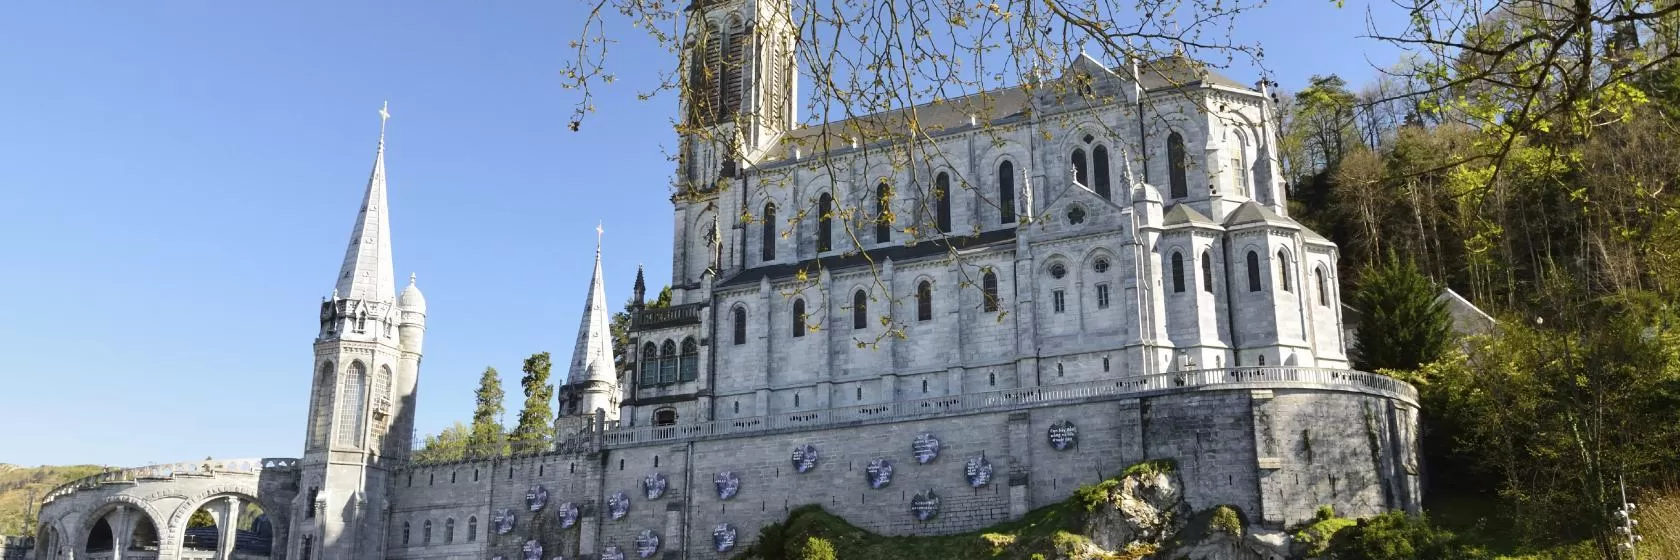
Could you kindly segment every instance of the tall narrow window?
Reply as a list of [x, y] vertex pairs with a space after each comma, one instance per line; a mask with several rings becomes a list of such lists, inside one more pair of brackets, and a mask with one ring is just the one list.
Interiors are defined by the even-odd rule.
[[737, 307], [732, 311], [733, 327], [733, 345], [740, 345], [745, 344], [746, 340], [746, 334], [747, 320], [745, 308]]
[[1257, 253], [1253, 251], [1248, 251], [1246, 258], [1248, 287], [1250, 292], [1256, 292], [1261, 291], [1261, 270]]
[[1182, 254], [1175, 251], [1171, 256], [1171, 277], [1173, 292], [1180, 293], [1184, 291], [1184, 264]]
[[1065, 312], [1065, 292], [1061, 289], [1052, 290], [1052, 296], [1053, 312], [1059, 314]]
[[470, 516], [467, 527], [467, 542], [476, 542], [478, 522], [476, 516]]
[[891, 200], [892, 192], [887, 182], [880, 182], [876, 190], [875, 239], [877, 243], [890, 243], [893, 218], [891, 211]]
[[833, 230], [833, 197], [828, 193], [824, 193], [819, 197], [818, 207], [817, 252], [826, 252], [832, 250]]
[[311, 560], [314, 552], [314, 539], [313, 535], [306, 535], [302, 537], [300, 549], [301, 549], [301, 560]]
[[406, 521], [402, 524], [402, 536], [401, 540], [402, 546], [407, 546], [410, 544], [411, 530], [411, 523]]
[[1319, 305], [1324, 306], [1328, 306], [1327, 285], [1324, 269], [1320, 268], [1315, 268], [1315, 281]]
[[432, 523], [429, 519], [423, 522], [422, 535], [422, 546], [429, 546], [431, 543], [432, 527]]
[[918, 321], [927, 321], [931, 320], [933, 315], [932, 304], [931, 283], [927, 281], [923, 281], [918, 285], [916, 293]]
[[323, 362], [313, 388], [312, 402], [310, 410], [311, 418], [309, 429], [309, 442], [312, 447], [318, 448], [326, 445], [329, 439], [331, 411], [330, 406], [330, 396], [336, 384], [334, 378], [334, 366], [332, 362]]
[[1000, 223], [1005, 224], [1012, 224], [1016, 222], [1015, 207], [1015, 189], [1014, 180], [1015, 176], [1014, 167], [1011, 161], [1005, 160], [998, 165], [998, 191], [997, 196], [1000, 213]]
[[1213, 294], [1214, 288], [1211, 258], [1208, 252], [1204, 251], [1201, 256], [1201, 269], [1202, 287], [1205, 292]]
[[722, 72], [723, 86], [721, 106], [723, 121], [733, 121], [735, 114], [742, 110], [742, 101], [744, 86], [745, 45], [748, 34], [741, 19], [731, 16], [726, 37], [727, 47], [724, 56]]
[[658, 384], [658, 376], [659, 360], [658, 347], [654, 342], [649, 342], [644, 345], [640, 364], [642, 373], [641, 384], [645, 386], [650, 386]]
[[444, 532], [444, 538], [445, 544], [451, 544], [454, 542], [455, 526], [455, 522], [453, 518], [447, 518], [445, 523]]
[[952, 221], [951, 202], [952, 196], [949, 177], [947, 173], [941, 172], [936, 177], [933, 195], [935, 200], [936, 226], [940, 232], [949, 234], [952, 230]]
[[693, 381], [697, 379], [698, 363], [698, 345], [694, 338], [688, 337], [682, 343], [679, 365], [679, 374], [678, 381]]
[[1246, 137], [1238, 131], [1234, 135], [1236, 142], [1236, 152], [1233, 156], [1230, 163], [1230, 173], [1232, 177], [1234, 189], [1237, 195], [1245, 197], [1249, 196], [1249, 178], [1245, 163], [1247, 159], [1247, 146]]
[[988, 269], [983, 276], [982, 281], [982, 287], [983, 309], [987, 312], [995, 312], [999, 310], [998, 291], [998, 279], [996, 274]]
[[660, 376], [659, 383], [663, 384], [674, 383], [677, 378], [677, 350], [675, 342], [669, 339], [664, 341], [661, 347], [660, 364]]
[[854, 329], [864, 329], [868, 327], [867, 312], [867, 295], [863, 290], [859, 290], [854, 293], [852, 305], [852, 316]]
[[1108, 152], [1105, 147], [1100, 145], [1093, 148], [1092, 157], [1094, 188], [1096, 193], [1106, 199], [1112, 199], [1109, 172]]
[[1291, 277], [1289, 266], [1288, 258], [1285, 252], [1279, 251], [1277, 255], [1279, 270], [1279, 285], [1284, 292], [1292, 292]]
[[1075, 180], [1082, 185], [1089, 185], [1088, 165], [1086, 155], [1082, 148], [1075, 148], [1071, 156], [1071, 164], [1075, 173]]
[[776, 257], [776, 207], [774, 203], [766, 203], [763, 212], [761, 228], [761, 261], [766, 262], [774, 261]]
[[347, 369], [339, 396], [336, 444], [344, 446], [359, 447], [362, 443], [362, 437], [365, 427], [364, 421], [367, 384], [367, 369], [360, 361], [352, 363]]
[[1109, 284], [1105, 283], [1100, 283], [1096, 285], [1096, 296], [1098, 309], [1107, 309], [1110, 304], [1110, 295]]
[[792, 337], [803, 337], [808, 329], [807, 321], [806, 306], [803, 299], [797, 299], [793, 302], [792, 325]]
[[1183, 138], [1179, 133], [1175, 132], [1168, 136], [1167, 159], [1171, 194], [1171, 198], [1183, 198], [1188, 196], [1188, 186], [1186, 174], [1186, 152]]

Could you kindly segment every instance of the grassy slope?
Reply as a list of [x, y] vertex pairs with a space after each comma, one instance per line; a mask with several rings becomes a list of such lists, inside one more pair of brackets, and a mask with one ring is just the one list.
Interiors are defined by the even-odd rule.
[[26, 516], [32, 518], [37, 504], [30, 502], [31, 494], [37, 499], [44, 494], [59, 485], [72, 480], [100, 472], [101, 467], [90, 465], [66, 466], [48, 466], [25, 468], [0, 463], [0, 535], [26, 535], [34, 531], [26, 525]]

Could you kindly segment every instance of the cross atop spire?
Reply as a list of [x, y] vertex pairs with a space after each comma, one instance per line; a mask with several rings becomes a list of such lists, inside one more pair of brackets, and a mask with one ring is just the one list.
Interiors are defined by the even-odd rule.
[[384, 159], [385, 124], [389, 117], [388, 103], [379, 112], [381, 119], [381, 131], [374, 164], [367, 185], [360, 212], [354, 226], [335, 289], [338, 297], [374, 301], [390, 301], [395, 299], [395, 278], [391, 257], [391, 243], [387, 207], [387, 190]]
[[595, 230], [597, 233], [597, 253], [601, 252], [602, 238], [604, 231], [602, 223], [598, 221], [597, 229], [596, 227]]

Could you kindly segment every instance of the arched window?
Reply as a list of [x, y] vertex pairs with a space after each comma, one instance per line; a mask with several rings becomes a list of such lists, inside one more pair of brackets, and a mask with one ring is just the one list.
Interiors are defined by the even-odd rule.
[[476, 542], [478, 522], [476, 516], [470, 516], [467, 526], [467, 542]]
[[996, 275], [993, 271], [987, 270], [982, 277], [982, 287], [983, 309], [987, 312], [997, 312], [999, 307], [998, 292], [998, 280]]
[[1094, 189], [1096, 193], [1106, 199], [1111, 199], [1111, 190], [1109, 172], [1108, 152], [1104, 146], [1099, 145], [1092, 149]]
[[328, 361], [322, 363], [313, 389], [311, 409], [311, 420], [309, 430], [309, 440], [311, 447], [318, 448], [325, 446], [329, 438], [331, 411], [327, 409], [332, 390], [336, 385], [334, 379], [334, 366], [332, 362]]
[[1075, 180], [1082, 185], [1089, 185], [1088, 165], [1086, 155], [1083, 148], [1075, 148], [1071, 156], [1071, 164], [1075, 172]]
[[359, 333], [365, 332], [367, 315], [366, 311], [364, 310], [358, 313], [355, 331]]
[[774, 203], [765, 203], [761, 227], [761, 261], [766, 262], [774, 261], [776, 257], [776, 207]]
[[431, 542], [432, 528], [432, 523], [429, 519], [423, 522], [422, 535], [422, 546], [429, 546]]
[[876, 191], [875, 224], [875, 242], [880, 243], [890, 243], [893, 218], [890, 208], [892, 192], [888, 184], [884, 181], [879, 183]]
[[1168, 136], [1167, 162], [1170, 182], [1171, 198], [1183, 198], [1188, 196], [1188, 187], [1186, 173], [1186, 152], [1183, 138], [1179, 133], [1175, 132]]
[[1004, 160], [999, 165], [997, 174], [998, 190], [997, 196], [1000, 213], [1000, 224], [1012, 224], [1016, 222], [1015, 205], [1014, 167], [1012, 161]]
[[643, 347], [641, 366], [642, 376], [641, 385], [650, 386], [658, 384], [658, 370], [659, 364], [658, 355], [658, 348], [656, 344], [652, 342], [647, 342]]
[[676, 424], [678, 416], [676, 410], [672, 408], [663, 408], [655, 411], [654, 416], [654, 426], [668, 426]]
[[1328, 306], [1327, 285], [1326, 276], [1323, 268], [1315, 268], [1315, 282], [1319, 305], [1324, 306]]
[[743, 110], [742, 101], [744, 85], [745, 45], [748, 35], [740, 18], [732, 16], [728, 23], [727, 34], [725, 38], [727, 42], [721, 71], [722, 81], [722, 121], [732, 121], [736, 112]]
[[659, 383], [663, 384], [674, 383], [677, 378], [677, 350], [676, 343], [672, 340], [666, 339], [661, 346], [660, 355], [660, 374]]
[[852, 304], [852, 317], [854, 329], [864, 329], [868, 327], [867, 310], [867, 294], [864, 290], [859, 290], [854, 293]]
[[792, 325], [792, 337], [803, 337], [808, 329], [807, 321], [806, 306], [803, 299], [797, 299], [793, 302]]
[[444, 540], [445, 544], [451, 544], [454, 542], [455, 522], [453, 518], [447, 518], [444, 527]]
[[818, 207], [817, 252], [826, 252], [832, 250], [833, 230], [833, 197], [828, 193], [824, 193], [819, 197]]
[[1291, 277], [1287, 254], [1281, 250], [1277, 253], [1277, 257], [1279, 268], [1279, 285], [1284, 292], [1292, 292]]
[[1182, 293], [1184, 290], [1184, 264], [1182, 254], [1175, 251], [1171, 256], [1171, 276], [1172, 288], [1174, 293]]
[[1214, 293], [1214, 288], [1213, 275], [1211, 258], [1209, 253], [1204, 251], [1201, 256], [1201, 273], [1203, 290], [1208, 293]]
[[679, 367], [679, 376], [678, 381], [693, 381], [697, 379], [698, 363], [698, 345], [694, 338], [688, 336], [682, 343]]
[[932, 304], [931, 283], [927, 281], [922, 281], [918, 286], [916, 291], [917, 307], [917, 315], [918, 321], [928, 321], [932, 319]]
[[1261, 270], [1257, 253], [1253, 251], [1248, 251], [1246, 258], [1248, 286], [1250, 292], [1256, 292], [1261, 291]]
[[1239, 131], [1234, 133], [1236, 148], [1230, 163], [1230, 171], [1233, 181], [1233, 187], [1237, 195], [1245, 197], [1249, 196], [1249, 170], [1246, 165], [1248, 148], [1245, 136]]
[[737, 306], [732, 313], [733, 325], [733, 345], [740, 345], [745, 344], [746, 340], [746, 336], [747, 318], [745, 309]]
[[950, 189], [950, 181], [948, 173], [942, 172], [936, 176], [933, 195], [935, 203], [936, 227], [942, 233], [950, 233], [952, 229], [952, 223], [951, 200], [953, 195]]
[[405, 521], [402, 526], [402, 535], [401, 542], [402, 546], [409, 546], [411, 539], [411, 522]]
[[366, 367], [358, 360], [350, 365], [342, 382], [339, 400], [336, 443], [343, 446], [358, 447], [362, 445], [362, 437], [365, 427], [364, 421], [367, 385], [368, 381]]
[[314, 549], [314, 537], [311, 535], [306, 535], [302, 537], [300, 548], [301, 554], [301, 560], [312, 560]]

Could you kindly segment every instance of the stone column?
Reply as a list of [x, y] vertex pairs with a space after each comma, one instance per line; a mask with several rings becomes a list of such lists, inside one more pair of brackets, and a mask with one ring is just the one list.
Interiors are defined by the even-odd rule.
[[232, 496], [227, 496], [223, 505], [224, 511], [218, 539], [218, 558], [225, 560], [231, 560], [235, 548], [240, 507], [239, 498]]

